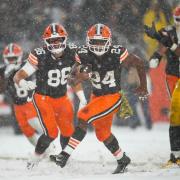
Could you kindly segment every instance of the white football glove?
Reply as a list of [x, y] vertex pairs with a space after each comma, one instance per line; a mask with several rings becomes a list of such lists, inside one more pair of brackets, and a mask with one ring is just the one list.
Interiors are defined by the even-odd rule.
[[32, 81], [27, 81], [23, 79], [19, 81], [19, 86], [27, 90], [34, 90], [36, 87], [36, 83]]
[[150, 68], [157, 68], [159, 64], [159, 59], [158, 58], [154, 58], [150, 60], [149, 64]]

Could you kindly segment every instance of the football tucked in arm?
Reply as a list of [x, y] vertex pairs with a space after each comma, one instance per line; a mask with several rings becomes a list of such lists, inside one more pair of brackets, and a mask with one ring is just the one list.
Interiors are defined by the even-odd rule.
[[74, 86], [83, 81], [87, 80], [91, 78], [92, 67], [89, 63], [88, 65], [75, 65], [72, 69], [71, 73], [68, 79], [68, 84], [72, 86]]
[[81, 65], [79, 66], [79, 70], [77, 74], [77, 78], [79, 76], [80, 79], [85, 80], [90, 79], [92, 71], [92, 65], [88, 64], [86, 65]]

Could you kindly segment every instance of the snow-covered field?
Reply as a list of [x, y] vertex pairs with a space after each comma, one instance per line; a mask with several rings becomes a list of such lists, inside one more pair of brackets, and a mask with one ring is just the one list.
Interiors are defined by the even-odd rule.
[[[180, 180], [180, 167], [174, 167], [170, 169], [162, 169], [161, 166], [168, 160], [170, 151], [168, 139], [168, 124], [158, 124], [154, 126], [152, 131], [148, 131], [142, 127], [135, 130], [132, 130], [128, 128], [113, 128], [113, 131], [120, 143], [122, 149], [131, 157], [132, 161], [131, 165], [128, 166], [128, 171], [123, 174], [112, 175], [111, 172], [116, 168], [116, 161], [106, 149], [103, 144], [97, 141], [94, 133], [89, 133], [73, 154], [66, 167], [62, 169], [46, 159], [41, 162], [38, 167], [30, 171], [26, 169], [26, 163], [30, 153], [33, 151], [33, 146], [31, 146], [24, 136], [14, 136], [10, 128], [0, 129], [0, 180], [72, 180], [120, 180], [139, 180], [143, 179], [150, 180]], [[56, 145], [59, 146], [58, 141], [55, 141]]]

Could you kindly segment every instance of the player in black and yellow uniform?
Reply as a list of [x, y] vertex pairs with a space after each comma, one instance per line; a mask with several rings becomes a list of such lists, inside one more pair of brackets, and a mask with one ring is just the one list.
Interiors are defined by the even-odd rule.
[[117, 160], [118, 166], [114, 173], [119, 173], [124, 171], [126, 167], [130, 162], [130, 158], [124, 154], [119, 146], [118, 142], [116, 138], [111, 131], [113, 116], [118, 110], [121, 105], [122, 100], [120, 92], [120, 76], [121, 66], [127, 66], [131, 65], [136, 67], [141, 81], [141, 85], [137, 90], [136, 88], [136, 93], [143, 98], [147, 96], [146, 79], [144, 67], [143, 62], [138, 57], [128, 53], [127, 49], [119, 45], [115, 46], [111, 46], [111, 30], [106, 25], [100, 24], [96, 24], [91, 27], [87, 33], [87, 45], [77, 50], [76, 59], [77, 63], [74, 67], [69, 82], [74, 85], [82, 80], [89, 79], [91, 80], [93, 88], [92, 89], [92, 96], [90, 102], [83, 108], [78, 112], [78, 117], [79, 123], [64, 150], [58, 155], [54, 159], [57, 165], [64, 167], [70, 155], [73, 151], [83, 139], [85, 137], [88, 123], [91, 123], [95, 130], [96, 136], [99, 141], [103, 142], [106, 147], [114, 156]]
[[39, 121], [37, 117], [37, 114], [34, 107], [32, 103], [27, 101], [27, 98], [31, 96], [32, 92], [28, 92], [26, 89], [18, 87], [17, 84], [14, 83], [13, 78], [16, 72], [21, 68], [22, 64], [22, 57], [23, 53], [22, 49], [18, 44], [14, 43], [9, 43], [4, 49], [3, 54], [3, 58], [5, 66], [4, 76], [5, 80], [5, 87], [6, 93], [11, 101], [12, 107], [13, 105], [13, 110], [15, 114], [15, 116], [20, 128], [24, 135], [28, 138], [29, 142], [35, 146], [36, 146], [38, 138], [42, 132], [42, 130], [40, 126]]
[[[28, 165], [29, 168], [33, 167], [39, 161], [50, 144], [58, 135], [58, 127], [60, 130], [61, 135], [60, 140], [63, 149], [69, 138], [73, 134], [74, 130], [73, 119], [73, 108], [72, 104], [70, 100], [67, 96], [67, 78], [75, 61], [75, 51], [67, 45], [67, 33], [63, 26], [59, 24], [53, 23], [46, 28], [44, 32], [43, 37], [45, 43], [45, 47], [36, 48], [29, 54], [28, 61], [25, 65], [21, 70], [17, 72], [14, 78], [15, 82], [21, 87], [23, 87], [29, 90], [32, 88], [30, 82], [25, 80], [28, 77], [32, 74], [36, 72], [36, 85], [35, 92], [33, 96], [33, 103], [38, 115], [41, 125], [43, 129], [43, 135], [39, 139], [37, 145], [35, 149], [34, 159]], [[86, 100], [82, 90], [79, 88], [77, 94], [80, 99], [81, 104], [86, 104]]]
[[180, 165], [180, 98], [179, 94], [180, 84], [180, 33], [180, 6], [178, 6], [175, 10], [173, 15], [175, 24], [174, 26], [168, 26], [164, 28], [162, 28], [158, 33], [153, 25], [152, 27], [145, 26], [145, 30], [148, 36], [157, 40], [160, 42], [160, 46], [158, 50], [154, 53], [150, 59], [150, 67], [155, 68], [158, 66], [164, 54], [165, 55], [166, 55], [167, 62], [166, 67], [166, 79], [167, 89], [169, 93], [169, 97], [171, 98], [170, 115], [170, 123], [169, 132], [170, 144], [171, 150], [170, 159], [166, 165], [164, 166], [172, 166], [170, 165], [176, 164]]
[[0, 94], [3, 93], [4, 89], [4, 77], [5, 67], [2, 63], [0, 66]]
[[5, 84], [5, 79], [4, 75], [5, 69], [5, 65], [4, 64], [0, 64], [0, 103], [4, 100], [4, 96]]

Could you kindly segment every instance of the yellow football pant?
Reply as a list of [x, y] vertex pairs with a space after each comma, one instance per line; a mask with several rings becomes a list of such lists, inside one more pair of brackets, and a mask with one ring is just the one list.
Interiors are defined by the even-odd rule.
[[170, 126], [180, 126], [180, 79], [179, 79], [173, 92], [171, 101], [170, 112]]

